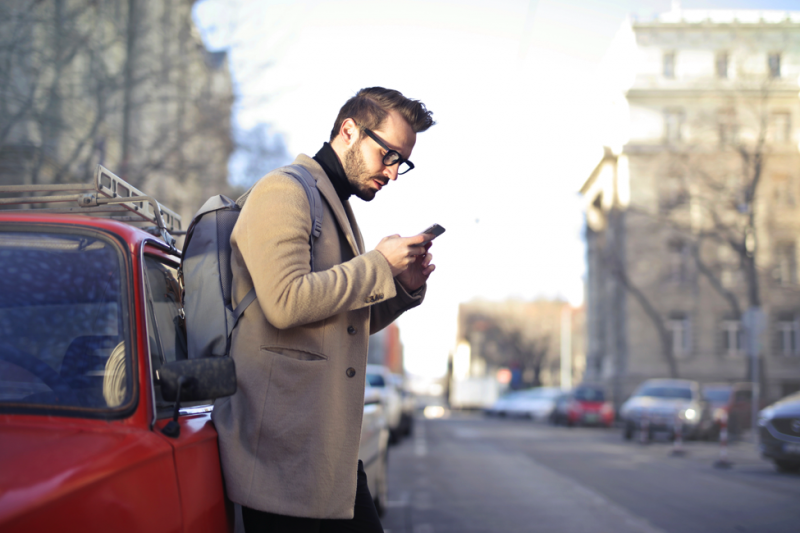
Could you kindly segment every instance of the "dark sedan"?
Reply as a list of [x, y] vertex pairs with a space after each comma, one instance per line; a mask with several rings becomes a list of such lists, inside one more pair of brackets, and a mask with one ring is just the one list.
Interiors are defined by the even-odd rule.
[[800, 472], [800, 392], [797, 392], [763, 409], [759, 414], [760, 451], [764, 457], [773, 461], [778, 470], [788, 472]]

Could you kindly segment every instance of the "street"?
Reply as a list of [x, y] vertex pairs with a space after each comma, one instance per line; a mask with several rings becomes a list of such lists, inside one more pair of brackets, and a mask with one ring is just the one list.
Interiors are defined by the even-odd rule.
[[623, 441], [620, 429], [554, 427], [526, 420], [486, 418], [477, 413], [453, 413], [441, 419], [426, 419], [418, 415], [413, 435], [389, 450], [389, 505], [382, 522], [387, 533], [498, 532], [522, 531], [571, 533], [578, 532], [650, 533], [663, 532], [800, 532], [800, 475], [778, 474], [772, 464], [761, 459], [750, 442], [731, 443], [728, 456], [734, 464], [729, 470], [713, 467], [720, 451], [718, 443], [686, 442], [684, 456], [672, 456], [672, 444], [663, 439], [646, 445]]

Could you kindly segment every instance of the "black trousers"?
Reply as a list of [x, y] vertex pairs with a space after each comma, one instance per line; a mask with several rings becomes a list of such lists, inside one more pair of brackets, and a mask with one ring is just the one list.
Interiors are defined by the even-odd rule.
[[383, 529], [367, 484], [367, 477], [363, 467], [363, 463], [359, 459], [357, 475], [357, 488], [353, 519], [318, 519], [295, 517], [265, 512], [242, 506], [243, 523], [246, 533], [383, 533]]

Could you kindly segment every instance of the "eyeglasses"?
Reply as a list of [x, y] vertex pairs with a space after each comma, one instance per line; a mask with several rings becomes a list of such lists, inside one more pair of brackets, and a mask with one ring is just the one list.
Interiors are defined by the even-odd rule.
[[395, 150], [391, 149], [369, 129], [361, 126], [354, 121], [355, 125], [360, 128], [383, 149], [387, 151], [383, 158], [383, 164], [386, 166], [398, 165], [398, 175], [402, 175], [415, 168], [412, 162], [403, 158], [401, 154]]

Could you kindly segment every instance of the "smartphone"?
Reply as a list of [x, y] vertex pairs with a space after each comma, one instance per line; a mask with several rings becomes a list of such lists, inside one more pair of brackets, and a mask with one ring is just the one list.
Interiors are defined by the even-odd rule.
[[433, 236], [432, 240], [445, 232], [445, 228], [437, 224], [433, 224], [422, 232], [423, 233], [432, 234]]

